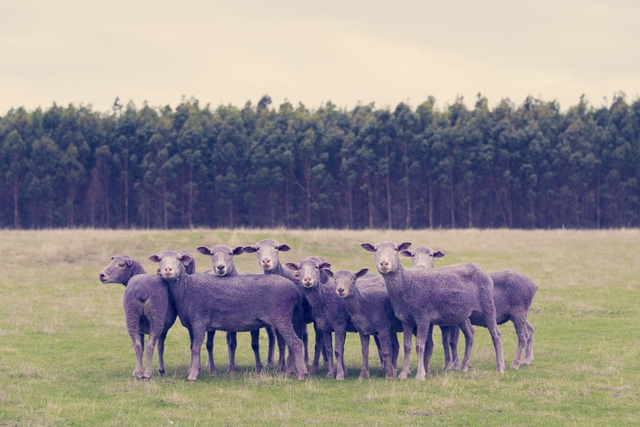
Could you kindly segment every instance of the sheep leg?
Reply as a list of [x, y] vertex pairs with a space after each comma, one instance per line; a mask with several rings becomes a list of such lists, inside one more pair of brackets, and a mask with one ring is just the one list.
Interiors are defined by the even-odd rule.
[[425, 349], [431, 328], [431, 324], [429, 319], [417, 323], [416, 340], [416, 347], [415, 345], [418, 361], [418, 367], [416, 376], [416, 380], [423, 380], [426, 378], [427, 372], [425, 369]]
[[528, 331], [528, 337], [526, 350], [525, 357], [523, 364], [524, 365], [531, 365], [532, 361], [534, 360], [533, 353], [533, 344], [534, 330], [533, 326], [526, 322], [526, 326]]
[[191, 332], [192, 337], [191, 350], [191, 360], [190, 367], [187, 379], [189, 381], [196, 381], [200, 371], [201, 367], [200, 351], [203, 342], [206, 331], [203, 327], [202, 329], [193, 329]]
[[229, 374], [235, 372], [235, 353], [237, 346], [237, 332], [227, 332], [226, 338], [228, 349], [229, 362], [227, 372]]
[[261, 361], [260, 355], [260, 351], [259, 342], [260, 333], [259, 329], [250, 332], [251, 336], [251, 346], [254, 353], [256, 366], [256, 372], [259, 373], [263, 371], [263, 365]]
[[378, 335], [373, 335], [375, 344], [376, 344], [377, 352], [379, 360], [380, 365], [380, 369], [385, 370], [385, 362], [384, 358], [382, 354], [381, 344]]
[[461, 371], [466, 373], [470, 367], [470, 360], [471, 354], [474, 338], [474, 331], [469, 319], [467, 319], [459, 325], [460, 329], [462, 331], [465, 338], [465, 352], [462, 364]]
[[308, 344], [309, 337], [308, 328], [306, 324], [304, 324], [302, 332], [302, 339], [304, 352], [304, 356], [305, 364], [309, 364], [310, 360]]
[[496, 322], [495, 317], [491, 318], [485, 318], [485, 322], [487, 322], [488, 328], [494, 345], [496, 360], [496, 371], [500, 373], [505, 372], [505, 365], [503, 353], [503, 346], [500, 332], [497, 326]]
[[306, 365], [304, 361], [303, 347], [301, 339], [297, 335], [294, 330], [291, 322], [291, 318], [288, 319], [284, 318], [280, 320], [276, 326], [277, 335], [281, 337], [285, 341], [287, 346], [289, 349], [289, 358], [292, 364], [295, 364], [295, 369], [297, 372], [297, 380], [304, 380], [307, 375]]
[[362, 366], [360, 374], [359, 379], [369, 379], [369, 350], [370, 336], [362, 333], [359, 333], [361, 343], [362, 361]]
[[413, 330], [413, 326], [405, 323], [403, 323], [404, 347], [404, 356], [403, 367], [398, 377], [400, 379], [407, 379], [410, 373], [410, 358], [412, 343]]
[[[391, 336], [391, 333], [389, 329], [384, 329], [378, 332], [378, 336], [381, 346], [380, 351], [385, 363], [386, 379], [394, 379], [396, 372], [393, 359], [393, 344]], [[396, 340], [397, 343], [397, 337]]]
[[526, 320], [516, 316], [511, 319], [514, 324], [514, 326], [518, 340], [517, 350], [512, 364], [510, 369], [519, 369], [522, 359], [524, 353], [526, 349], [528, 340], [528, 329], [526, 325]]
[[208, 369], [210, 373], [215, 374], [217, 370], [215, 364], [213, 351], [214, 347], [214, 342], [215, 330], [207, 331], [207, 336], [206, 347], [208, 355], [207, 362]]
[[274, 355], [275, 351], [276, 339], [275, 333], [272, 327], [268, 326], [265, 329], [267, 333], [268, 341], [267, 367], [274, 366]]
[[314, 321], [313, 325], [315, 334], [315, 338], [314, 353], [313, 362], [311, 368], [311, 374], [317, 374], [319, 370], [319, 362], [320, 354], [323, 353], [323, 358], [326, 366], [326, 354], [324, 354], [323, 343], [323, 333], [317, 326]]
[[394, 372], [394, 376], [395, 376], [395, 372], [397, 368], [397, 361], [399, 354], [399, 343], [397, 335], [397, 333], [393, 332], [390, 334], [390, 338], [392, 347], [392, 364]]
[[323, 331], [323, 339], [325, 351], [328, 357], [328, 371], [326, 377], [329, 378], [333, 378], [335, 375], [335, 370], [333, 360], [333, 350], [332, 337], [332, 333], [327, 331]]
[[158, 342], [157, 347], [158, 345], [158, 371], [159, 375], [164, 376], [166, 372], [165, 368], [164, 359], [164, 344], [167, 334], [167, 332], [163, 332], [160, 336]]
[[449, 346], [450, 328], [447, 326], [440, 326], [441, 333], [442, 337], [442, 342], [444, 353], [444, 364], [442, 368], [444, 370], [451, 369], [452, 359]]
[[156, 343], [158, 339], [158, 334], [154, 331], [150, 331], [150, 336], [146, 348], [146, 366], [144, 376], [141, 378], [144, 380], [148, 380], [152, 378], [152, 360]]
[[132, 333], [131, 336], [133, 343], [135, 353], [136, 357], [136, 365], [134, 371], [134, 375], [137, 380], [143, 379], [143, 373], [142, 362], [144, 347], [144, 335], [140, 333]]
[[286, 362], [285, 358], [286, 352], [286, 342], [282, 336], [281, 336], [277, 330], [275, 332], [276, 340], [278, 348], [278, 363], [276, 371], [281, 373], [286, 371]]
[[430, 324], [429, 332], [428, 333], [425, 347], [424, 360], [425, 369], [427, 376], [430, 372], [430, 361], [433, 353], [434, 345], [432, 336], [433, 330], [433, 324]]
[[457, 348], [458, 341], [459, 339], [460, 329], [457, 325], [453, 327], [450, 327], [449, 343], [448, 344], [450, 348], [451, 354], [452, 363], [450, 369], [454, 370], [458, 370], [460, 367], [460, 362], [458, 353]]
[[335, 331], [335, 345], [334, 352], [336, 357], [336, 361], [337, 371], [336, 380], [340, 381], [345, 379], [347, 372], [346, 367], [344, 361], [344, 346], [346, 338], [346, 329], [338, 331]]

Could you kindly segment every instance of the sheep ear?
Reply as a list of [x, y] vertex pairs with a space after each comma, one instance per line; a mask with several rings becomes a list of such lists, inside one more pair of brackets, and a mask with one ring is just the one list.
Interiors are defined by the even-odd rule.
[[212, 253], [210, 249], [205, 246], [200, 246], [196, 248], [197, 252], [198, 252], [204, 255], [211, 255]]
[[132, 265], [133, 267], [134, 261], [131, 259], [127, 259], [126, 262], [127, 266], [131, 267]]
[[241, 255], [243, 252], [243, 247], [241, 246], [234, 248], [232, 252], [234, 256]]
[[363, 243], [362, 242], [361, 247], [367, 251], [371, 252], [375, 252], [375, 250], [374, 246], [369, 243]]
[[405, 257], [412, 257], [412, 256], [411, 252], [407, 250], [404, 250], [400, 252], [400, 256], [401, 255]]
[[327, 269], [331, 268], [331, 264], [327, 262], [324, 262], [319, 265], [320, 270], [321, 269]]
[[413, 243], [407, 242], [402, 242], [398, 247], [398, 251], [402, 251], [408, 249], [411, 245]]
[[279, 251], [286, 252], [292, 249], [286, 244], [281, 244], [278, 248]]
[[324, 268], [323, 271], [326, 275], [332, 278], [334, 277], [334, 275], [332, 271], [328, 268]]
[[363, 268], [361, 269], [355, 273], [356, 278], [360, 278], [364, 276], [368, 273], [369, 269], [367, 268]]
[[445, 254], [444, 253], [440, 251], [436, 251], [436, 253], [435, 251], [433, 255], [434, 257], [435, 258], [441, 258], [445, 256]]
[[182, 255], [182, 257], [180, 259], [182, 263], [186, 266], [190, 264], [189, 263], [194, 259], [189, 255]]
[[296, 264], [289, 262], [288, 262], [284, 265], [291, 270], [296, 271], [298, 270], [298, 266]]
[[160, 262], [160, 259], [158, 255], [152, 255], [148, 257], [149, 260], [153, 262], [158, 263]]
[[242, 251], [245, 253], [254, 253], [258, 251], [257, 247], [253, 246], [246, 246], [242, 248]]

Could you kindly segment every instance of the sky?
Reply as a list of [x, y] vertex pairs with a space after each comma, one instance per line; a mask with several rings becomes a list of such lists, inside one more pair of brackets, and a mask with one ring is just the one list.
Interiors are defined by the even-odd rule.
[[528, 0], [321, 0], [229, 0], [138, 1], [134, 0], [0, 0], [0, 117], [12, 108], [47, 109], [54, 105], [91, 106], [94, 111], [109, 112], [117, 96], [122, 104], [177, 107], [184, 98], [196, 98], [202, 106], [256, 104], [264, 94], [271, 96], [273, 108], [286, 101], [315, 109], [329, 101], [343, 109], [373, 102], [377, 108], [393, 108], [402, 101], [414, 107], [433, 96], [439, 108], [454, 103], [459, 96], [472, 108], [479, 93], [488, 99], [490, 108], [507, 98], [518, 106], [529, 96], [545, 101], [557, 101], [563, 111], [578, 103], [582, 94], [593, 107], [609, 106], [615, 94], [623, 91], [630, 102], [640, 98], [640, 2], [636, 0]]

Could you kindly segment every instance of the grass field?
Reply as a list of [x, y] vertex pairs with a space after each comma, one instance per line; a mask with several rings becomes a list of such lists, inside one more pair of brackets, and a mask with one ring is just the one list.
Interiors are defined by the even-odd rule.
[[[0, 277], [0, 426], [63, 426], [112, 425], [116, 426], [361, 425], [537, 425], [541, 426], [640, 425], [640, 294], [640, 230], [574, 231], [441, 230], [405, 231], [297, 231], [273, 230], [112, 231], [94, 230], [0, 231], [0, 252], [4, 265]], [[197, 245], [249, 245], [269, 236], [294, 248], [280, 257], [285, 261], [296, 261], [310, 255], [322, 255], [337, 269], [374, 268], [372, 255], [359, 247], [360, 242], [407, 241], [441, 250], [447, 254], [436, 266], [472, 261], [486, 270], [515, 269], [527, 274], [539, 287], [528, 320], [536, 329], [533, 366], [497, 374], [489, 333], [477, 327], [470, 372], [443, 372], [438, 329], [431, 373], [425, 381], [386, 381], [371, 352], [372, 380], [357, 380], [360, 366], [359, 340], [353, 333], [347, 336], [346, 360], [349, 378], [343, 382], [323, 378], [327, 370], [302, 382], [267, 372], [256, 376], [248, 334], [239, 334], [237, 362], [241, 371], [229, 376], [225, 372], [227, 360], [224, 334], [217, 334], [215, 351], [219, 372], [215, 377], [204, 370], [194, 384], [185, 381], [189, 363], [188, 333], [178, 322], [168, 334], [165, 356], [168, 374], [143, 383], [133, 380], [134, 352], [124, 322], [121, 285], [100, 283], [97, 276], [113, 255], [128, 254], [140, 260], [149, 272], [156, 268], [146, 258], [167, 249], [186, 249], [195, 255], [199, 272], [208, 268], [209, 258], [194, 252]], [[515, 355], [516, 339], [511, 322], [501, 326], [507, 368]], [[259, 271], [256, 255], [246, 254], [235, 258], [238, 271]], [[415, 350], [411, 361], [414, 375], [416, 369]]]

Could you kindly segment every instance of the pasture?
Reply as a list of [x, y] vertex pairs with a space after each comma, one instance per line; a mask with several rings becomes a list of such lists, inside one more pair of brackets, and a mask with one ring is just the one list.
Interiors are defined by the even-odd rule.
[[[360, 231], [328, 230], [193, 230], [166, 231], [84, 230], [0, 231], [0, 252], [3, 262], [0, 277], [0, 426], [113, 426], [370, 425], [538, 425], [543, 426], [640, 425], [640, 260], [640, 230], [569, 231], [467, 230]], [[368, 267], [375, 273], [373, 257], [358, 246], [363, 242], [406, 241], [444, 251], [447, 257], [436, 261], [437, 267], [471, 260], [487, 271], [515, 269], [529, 276], [539, 287], [528, 318], [535, 328], [534, 365], [510, 370], [517, 342], [512, 323], [501, 325], [507, 371], [498, 375], [488, 330], [477, 327], [470, 372], [444, 372], [439, 329], [434, 330], [435, 349], [430, 374], [425, 381], [386, 381], [371, 347], [372, 379], [358, 380], [361, 359], [359, 338], [354, 333], [347, 336], [346, 351], [347, 379], [342, 382], [324, 378], [326, 369], [302, 382], [273, 373], [272, 368], [257, 376], [247, 333], [238, 334], [237, 373], [225, 374], [227, 359], [224, 333], [216, 333], [215, 355], [219, 374], [211, 376], [204, 368], [195, 384], [185, 381], [189, 363], [189, 336], [178, 320], [167, 337], [165, 356], [167, 376], [159, 377], [155, 355], [152, 381], [136, 381], [132, 375], [135, 360], [133, 348], [125, 327], [122, 304], [124, 286], [100, 283], [97, 276], [114, 255], [127, 254], [140, 260], [149, 273], [156, 268], [146, 257], [167, 249], [186, 249], [195, 256], [199, 273], [209, 267], [209, 258], [195, 252], [197, 245], [249, 245], [269, 236], [293, 249], [281, 255], [281, 261], [296, 261], [310, 255], [324, 256], [336, 270]], [[260, 271], [254, 253], [234, 258], [239, 271]], [[261, 340], [262, 356], [266, 359], [266, 333]], [[415, 348], [412, 354], [412, 376], [416, 368]]]

